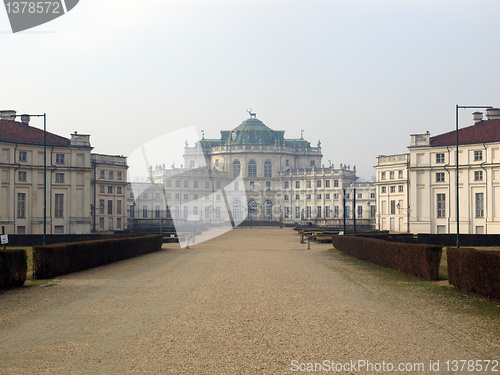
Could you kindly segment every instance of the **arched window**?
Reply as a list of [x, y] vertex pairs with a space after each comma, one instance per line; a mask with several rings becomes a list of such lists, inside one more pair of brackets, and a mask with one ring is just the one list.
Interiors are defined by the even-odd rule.
[[272, 203], [270, 200], [266, 200], [264, 203], [264, 219], [267, 220], [272, 220]]
[[270, 161], [266, 161], [264, 164], [264, 177], [272, 177], [272, 165]]
[[248, 163], [248, 177], [257, 177], [257, 165], [255, 161], [253, 160]]
[[241, 165], [239, 161], [237, 160], [236, 159], [233, 163], [233, 177], [238, 177], [240, 173], [241, 169]]
[[232, 206], [232, 213], [233, 221], [238, 221], [239, 223], [242, 219], [242, 209], [241, 202], [238, 200], [234, 200]]
[[248, 211], [249, 219], [252, 220], [257, 220], [258, 218], [258, 211], [257, 202], [254, 200], [250, 200], [248, 203]]

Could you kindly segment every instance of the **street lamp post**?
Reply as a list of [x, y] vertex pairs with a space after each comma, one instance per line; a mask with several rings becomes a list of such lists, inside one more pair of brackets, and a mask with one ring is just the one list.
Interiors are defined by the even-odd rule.
[[473, 109], [471, 108], [483, 109], [494, 108], [491, 106], [464, 106], [456, 105], [456, 212], [457, 230], [456, 247], [460, 249], [459, 226], [459, 131], [459, 109]]
[[44, 135], [43, 143], [44, 149], [43, 147], [44, 153], [44, 206], [43, 211], [44, 215], [43, 234], [43, 245], [46, 245], [46, 220], [47, 222], [46, 207], [47, 203], [46, 196], [47, 187], [46, 174], [47, 167], [46, 158], [46, 142], [47, 144], [46, 135], [46, 113], [38, 115], [25, 114], [19, 115], [14, 115], [14, 117], [19, 117], [28, 116], [28, 120], [31, 117], [43, 117], [44, 121], [44, 125], [43, 129]]

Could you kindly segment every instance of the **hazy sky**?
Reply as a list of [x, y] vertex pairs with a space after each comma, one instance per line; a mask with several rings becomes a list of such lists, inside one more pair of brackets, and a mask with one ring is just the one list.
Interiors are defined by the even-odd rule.
[[[127, 155], [138, 146], [167, 132], [193, 125], [204, 130], [207, 138], [218, 138], [221, 130], [230, 130], [249, 117], [245, 110], [252, 108], [260, 120], [273, 129], [284, 130], [286, 138], [298, 138], [304, 128], [304, 137], [314, 145], [321, 139], [325, 163], [356, 165], [360, 178], [372, 178], [376, 155], [406, 152], [412, 133], [440, 134], [455, 129], [455, 105], [500, 105], [500, 30], [500, 2], [426, 1], [363, 2], [313, 1], [255, 1], [81, 0], [71, 12], [51, 22], [28, 31], [12, 34], [5, 10], [0, 9], [1, 82], [0, 107], [24, 113], [47, 113], [48, 131], [67, 137], [74, 131], [90, 134], [94, 152]], [[461, 110], [461, 126], [471, 125], [471, 110]], [[42, 126], [41, 120], [32, 119], [32, 126]]]

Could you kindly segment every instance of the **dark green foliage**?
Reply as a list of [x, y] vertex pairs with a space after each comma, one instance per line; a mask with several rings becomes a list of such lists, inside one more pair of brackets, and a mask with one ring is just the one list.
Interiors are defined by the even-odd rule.
[[421, 244], [412, 244], [391, 242], [375, 239], [352, 236], [343, 236], [333, 235], [332, 242], [336, 249], [355, 257], [385, 267], [391, 268], [409, 275], [418, 277], [427, 280], [437, 280], [439, 273], [439, 266], [442, 250], [440, 246]]
[[481, 251], [473, 249], [463, 248], [447, 248], [447, 259], [449, 283], [458, 289], [463, 292], [480, 294], [491, 298], [500, 299], [500, 252], [496, 251]]
[[164, 236], [159, 235], [149, 236], [114, 239], [89, 241], [70, 243], [66, 243], [43, 246], [37, 246], [33, 247], [33, 262], [34, 278], [39, 279], [45, 279], [52, 278], [59, 275], [78, 271], [114, 262], [144, 254], [160, 250]]
[[23, 285], [26, 279], [27, 269], [27, 257], [26, 250], [22, 249], [18, 249], [14, 250], [0, 250], [0, 289], [14, 287]]

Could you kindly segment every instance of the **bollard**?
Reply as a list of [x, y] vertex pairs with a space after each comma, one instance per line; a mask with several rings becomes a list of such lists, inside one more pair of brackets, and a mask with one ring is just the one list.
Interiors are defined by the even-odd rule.
[[301, 239], [300, 243], [304, 243], [304, 234], [301, 234]]
[[189, 235], [186, 235], [186, 249], [189, 249], [189, 239], [190, 239]]
[[310, 237], [307, 237], [307, 240], [306, 245], [307, 243], [306, 249], [308, 249], [309, 251], [310, 247]]

